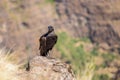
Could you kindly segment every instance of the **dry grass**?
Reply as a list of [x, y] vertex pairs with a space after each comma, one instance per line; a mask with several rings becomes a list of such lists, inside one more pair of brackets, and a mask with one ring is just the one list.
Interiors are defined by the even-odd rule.
[[91, 60], [91, 61], [85, 64], [85, 66], [84, 70], [81, 70], [81, 73], [80, 73], [76, 76], [77, 80], [92, 80], [93, 76], [95, 72], [94, 69], [95, 71], [95, 66], [94, 61]]
[[0, 80], [20, 80], [17, 76], [17, 74], [19, 66], [11, 62], [10, 59], [12, 55], [10, 55], [8, 51], [8, 53], [5, 53], [4, 49], [1, 49], [0, 52]]

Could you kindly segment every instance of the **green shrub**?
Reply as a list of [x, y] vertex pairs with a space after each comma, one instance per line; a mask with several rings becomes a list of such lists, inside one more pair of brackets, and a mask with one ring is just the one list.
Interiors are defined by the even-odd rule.
[[90, 62], [90, 56], [91, 58], [90, 54], [86, 53], [84, 50], [84, 46], [82, 44], [76, 47], [75, 48], [75, 44], [81, 41], [85, 41], [86, 43], [87, 39], [88, 38], [82, 39], [77, 39], [70, 37], [64, 32], [60, 33], [57, 35], [59, 36], [58, 41], [56, 47], [60, 52], [61, 54], [61, 59], [66, 60], [70, 62], [71, 62], [73, 68], [75, 73], [79, 73], [79, 71], [84, 69], [85, 65], [89, 60]]
[[54, 0], [46, 0], [47, 3], [54, 3], [56, 1]]
[[96, 47], [92, 49], [91, 54], [94, 56], [98, 56], [98, 52], [99, 54], [97, 47]]
[[103, 53], [102, 56], [105, 60], [106, 61], [110, 62], [114, 60], [116, 57], [114, 54], [110, 53]]
[[100, 75], [94, 75], [93, 79], [91, 80], [110, 80], [109, 76], [106, 74], [102, 74]]

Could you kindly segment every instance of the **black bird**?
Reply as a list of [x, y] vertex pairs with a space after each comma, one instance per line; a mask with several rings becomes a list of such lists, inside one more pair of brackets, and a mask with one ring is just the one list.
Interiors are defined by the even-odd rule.
[[57, 36], [54, 31], [54, 28], [52, 26], [48, 26], [48, 32], [42, 35], [39, 40], [40, 44], [39, 48], [40, 52], [40, 55], [43, 56], [47, 56], [49, 51], [52, 50], [52, 49], [56, 43], [57, 41]]

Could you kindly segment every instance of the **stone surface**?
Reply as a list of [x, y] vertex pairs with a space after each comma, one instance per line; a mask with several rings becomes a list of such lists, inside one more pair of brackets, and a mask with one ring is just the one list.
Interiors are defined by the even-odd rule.
[[38, 57], [33, 57], [35, 58], [31, 59], [30, 64], [30, 71], [26, 72], [20, 73], [19, 77], [23, 79], [20, 80], [29, 80], [27, 79], [32, 80], [75, 80], [75, 78], [71, 68], [70, 65], [67, 64], [60, 61], [61, 60], [46, 58], [47, 57], [36, 56]]

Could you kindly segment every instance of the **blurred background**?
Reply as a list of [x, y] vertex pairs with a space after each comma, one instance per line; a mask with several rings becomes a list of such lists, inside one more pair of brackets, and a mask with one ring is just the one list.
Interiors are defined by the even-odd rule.
[[16, 59], [25, 60], [29, 54], [32, 57], [38, 55], [39, 55], [39, 39], [41, 35], [47, 31], [47, 26], [50, 25], [54, 26], [56, 32], [58, 36], [58, 40], [57, 44], [51, 53], [51, 57], [58, 58], [71, 65], [75, 74], [76, 78], [79, 80], [120, 80], [120, 26], [119, 28], [120, 22], [120, 1], [118, 0], [0, 0], [0, 48], [4, 48], [11, 52], [15, 52], [17, 56], [16, 55]]

